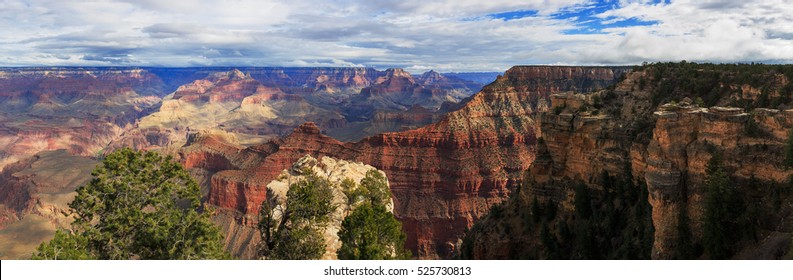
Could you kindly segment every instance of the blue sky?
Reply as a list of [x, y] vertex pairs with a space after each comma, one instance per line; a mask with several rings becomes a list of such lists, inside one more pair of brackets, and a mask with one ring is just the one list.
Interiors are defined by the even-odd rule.
[[793, 5], [787, 0], [750, 1], [722, 0], [626, 0], [600, 1], [578, 0], [535, 1], [493, 0], [407, 0], [395, 1], [373, 0], [277, 0], [265, 1], [243, 0], [207, 1], [114, 0], [110, 1], [4, 0], [0, 5], [0, 66], [98, 65], [129, 66], [341, 66], [401, 67], [415, 73], [433, 69], [440, 71], [502, 71], [513, 65], [530, 64], [603, 65], [638, 64], [644, 61], [680, 61], [793, 63]]

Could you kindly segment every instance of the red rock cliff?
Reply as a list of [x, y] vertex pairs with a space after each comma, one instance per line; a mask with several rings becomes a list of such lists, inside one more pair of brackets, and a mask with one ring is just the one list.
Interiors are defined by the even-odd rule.
[[[513, 77], [509, 74], [523, 72], [510, 70], [500, 84], [501, 88], [486, 90], [476, 95], [461, 109], [451, 113], [438, 123], [410, 131], [380, 134], [354, 143], [342, 143], [322, 134], [315, 124], [304, 124], [283, 140], [267, 143], [271, 153], [265, 154], [259, 164], [237, 170], [221, 171], [213, 176], [209, 202], [225, 209], [238, 211], [237, 220], [250, 226], [255, 223], [258, 207], [263, 199], [265, 185], [292, 163], [307, 153], [315, 157], [327, 156], [366, 163], [386, 172], [394, 195], [395, 211], [408, 235], [408, 246], [422, 258], [449, 257], [465, 229], [469, 227], [493, 205], [505, 199], [534, 159], [535, 123], [532, 117], [540, 99], [547, 103], [548, 95], [559, 90], [569, 90], [572, 84], [587, 84], [578, 80], [583, 78], [598, 82], [593, 87], [613, 83], [616, 75], [606, 76], [607, 80], [589, 77], [585, 72], [561, 71], [569, 74], [568, 79], [551, 80], [533, 79], [534, 88], [522, 88], [522, 76]], [[240, 153], [253, 152], [254, 147]], [[239, 231], [234, 227], [229, 226], [229, 230]]]

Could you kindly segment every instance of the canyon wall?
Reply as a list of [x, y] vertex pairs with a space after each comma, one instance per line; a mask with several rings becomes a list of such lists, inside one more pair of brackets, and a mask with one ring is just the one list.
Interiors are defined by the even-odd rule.
[[[645, 178], [650, 192], [649, 200], [653, 208], [653, 220], [656, 227], [655, 243], [653, 254], [653, 258], [671, 258], [678, 243], [678, 215], [683, 207], [691, 220], [690, 228], [695, 239], [702, 239], [705, 202], [705, 169], [714, 149], [721, 153], [725, 168], [730, 171], [732, 179], [741, 182], [748, 182], [754, 179], [765, 183], [763, 188], [782, 188], [771, 182], [786, 182], [792, 172], [784, 168], [782, 153], [789, 129], [793, 126], [793, 110], [786, 111], [763, 109], [756, 109], [748, 113], [742, 109], [721, 107], [701, 108], [687, 104], [677, 105], [666, 104], [653, 114], [657, 120], [652, 140], [647, 148], [647, 166]], [[747, 135], [746, 128], [749, 121], [755, 122], [762, 133], [754, 136]], [[750, 190], [738, 183], [744, 195], [750, 195]], [[781, 229], [786, 228], [785, 223], [776, 225]], [[764, 193], [768, 189], [758, 191]]]
[[73, 154], [85, 156], [95, 156], [111, 141], [132, 125], [139, 118], [149, 113], [152, 108], [157, 106], [163, 93], [163, 83], [158, 77], [139, 69], [49, 68], [7, 68], [0, 71], [0, 147], [0, 169], [5, 165], [31, 156], [41, 151], [66, 149]]
[[[499, 213], [525, 213], [533, 197], [543, 203], [552, 202], [568, 222], [576, 222], [575, 185], [584, 183], [598, 202], [609, 196], [603, 174], [608, 174], [617, 178], [631, 177], [634, 186], [646, 186], [654, 231], [650, 250], [643, 258], [668, 259], [681, 257], [680, 246], [682, 228], [690, 229], [692, 246], [700, 250], [693, 257], [709, 258], [702, 250], [706, 202], [706, 165], [713, 155], [719, 153], [731, 187], [736, 190], [746, 209], [741, 219], [751, 229], [753, 237], [729, 245], [736, 249], [734, 258], [780, 258], [790, 247], [790, 237], [793, 230], [793, 207], [790, 203], [789, 177], [793, 172], [784, 167], [786, 141], [793, 123], [793, 113], [788, 100], [792, 87], [789, 66], [711, 65], [663, 63], [639, 68], [613, 87], [587, 94], [563, 93], [550, 95], [550, 109], [537, 117], [539, 142], [535, 161], [527, 174], [528, 182], [519, 196], [501, 206]], [[493, 214], [473, 232], [463, 255], [472, 258], [507, 258], [526, 253], [538, 258], [537, 252], [550, 252], [540, 241], [540, 229], [528, 230], [527, 236], [504, 237], [504, 229], [526, 226], [522, 216], [511, 214]], [[548, 221], [551, 234], [560, 235], [560, 227]], [[536, 77], [534, 70], [524, 70], [517, 76]], [[553, 71], [545, 76], [552, 79], [559, 71]], [[774, 110], [764, 107], [776, 103]], [[688, 220], [687, 224], [678, 224], [682, 220]]]
[[[521, 180], [523, 172], [528, 169], [534, 158], [536, 138], [536, 124], [533, 118], [537, 110], [548, 110], [537, 104], [547, 104], [552, 93], [576, 89], [594, 90], [615, 83], [627, 69], [622, 68], [561, 67], [570, 70], [556, 71], [554, 67], [514, 67], [497, 82], [499, 89], [489, 88], [471, 98], [460, 110], [450, 113], [439, 122], [413, 130], [376, 135], [353, 143], [343, 143], [321, 134], [319, 127], [312, 123], [302, 125], [286, 138], [247, 148], [239, 153], [258, 153], [263, 157], [259, 163], [235, 169], [218, 171], [212, 177], [208, 203], [219, 207], [224, 217], [233, 217], [237, 224], [252, 226], [259, 206], [265, 198], [265, 185], [293, 162], [307, 154], [319, 158], [326, 156], [366, 163], [384, 171], [388, 177], [394, 197], [395, 213], [408, 235], [408, 247], [421, 258], [443, 258], [451, 255], [464, 231], [469, 227], [493, 205], [502, 202]], [[238, 234], [240, 227], [224, 221], [231, 234], [241, 239], [249, 239]], [[549, 80], [543, 70], [561, 73]], [[199, 143], [185, 147], [185, 149], [201, 150]], [[244, 254], [244, 248], [236, 248], [235, 253]], [[228, 244], [242, 244], [231, 239]], [[524, 76], [528, 71], [536, 76]], [[529, 71], [521, 68], [537, 69]]]

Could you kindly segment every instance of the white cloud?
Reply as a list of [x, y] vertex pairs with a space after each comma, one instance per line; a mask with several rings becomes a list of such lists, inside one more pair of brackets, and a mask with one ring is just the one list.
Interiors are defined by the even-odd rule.
[[[502, 70], [516, 64], [632, 64], [644, 61], [665, 61], [669, 60], [793, 62], [793, 6], [784, 0], [753, 2], [722, 0], [699, 1], [683, 0], [670, 2], [622, 0], [606, 3], [616, 8], [597, 15], [595, 21], [612, 26], [594, 34], [567, 34], [567, 30], [580, 29], [588, 19], [554, 17], [555, 13], [582, 11], [597, 4], [588, 0], [545, 1], [480, 0], [404, 1], [358, 0], [322, 1], [318, 0], [232, 1], [128, 1], [124, 0], [87, 2], [43, 0], [29, 1], [7, 0], [0, 4], [0, 65], [149, 65], [168, 66], [221, 65], [346, 66], [403, 67], [417, 71], [432, 69], [443, 71]], [[538, 15], [508, 21], [489, 18], [489, 14], [521, 10], [536, 10]], [[656, 23], [648, 26], [618, 26], [627, 18]]]
[[[626, 62], [633, 62], [637, 59], [649, 61], [660, 60], [679, 60], [725, 62], [742, 62], [755, 61], [793, 63], [793, 36], [789, 36], [793, 26], [793, 6], [785, 0], [765, 1], [761, 3], [744, 1], [722, 0], [698, 1], [682, 0], [664, 4], [645, 4], [632, 3], [603, 13], [598, 17], [625, 19], [635, 18], [647, 21], [656, 21], [655, 26], [635, 27], [609, 30], [616, 34], [625, 34], [614, 48], [615, 52], [626, 54]], [[769, 34], [779, 34], [787, 39], [769, 37]]]

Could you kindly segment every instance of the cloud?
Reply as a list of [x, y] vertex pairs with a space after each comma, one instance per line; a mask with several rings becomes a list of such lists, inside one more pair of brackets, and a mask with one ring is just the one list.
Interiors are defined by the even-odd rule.
[[793, 6], [782, 0], [755, 2], [724, 0], [632, 0], [608, 1], [574, 0], [550, 1], [478, 0], [404, 1], [366, 0], [322, 1], [318, 0], [160, 1], [103, 1], [7, 0], [0, 4], [0, 66], [57, 65], [227, 66], [232, 65], [285, 66], [338, 66], [403, 67], [413, 71], [501, 71], [518, 64], [637, 64], [643, 61], [702, 61], [725, 62], [761, 61], [766, 62], [793, 62]]

